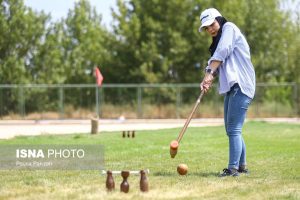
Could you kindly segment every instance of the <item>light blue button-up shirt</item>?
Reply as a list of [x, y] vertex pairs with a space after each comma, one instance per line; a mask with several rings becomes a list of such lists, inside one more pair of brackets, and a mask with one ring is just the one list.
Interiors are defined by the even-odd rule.
[[213, 55], [208, 62], [208, 66], [212, 60], [222, 61], [222, 64], [218, 67], [219, 73], [219, 93], [224, 94], [229, 91], [232, 86], [237, 82], [240, 86], [242, 93], [253, 99], [255, 92], [255, 73], [254, 68], [251, 62], [250, 49], [248, 44], [244, 36], [236, 25], [230, 22], [224, 24], [221, 37], [216, 50]]

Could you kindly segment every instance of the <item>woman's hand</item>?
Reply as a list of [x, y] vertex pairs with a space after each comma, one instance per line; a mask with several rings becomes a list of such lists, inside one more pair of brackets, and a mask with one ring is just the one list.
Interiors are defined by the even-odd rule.
[[203, 92], [206, 93], [207, 93], [209, 89], [210, 89], [214, 78], [212, 74], [208, 73], [207, 72], [203, 80], [200, 84], [200, 89], [205, 91]]
[[204, 91], [204, 93], [207, 93], [211, 86], [214, 79], [213, 73], [214, 75], [215, 71], [216, 73], [218, 68], [222, 63], [223, 62], [216, 60], [212, 60], [209, 65], [209, 66], [206, 67], [205, 70], [206, 71], [205, 76], [203, 79], [203, 80], [200, 84], [200, 89]]

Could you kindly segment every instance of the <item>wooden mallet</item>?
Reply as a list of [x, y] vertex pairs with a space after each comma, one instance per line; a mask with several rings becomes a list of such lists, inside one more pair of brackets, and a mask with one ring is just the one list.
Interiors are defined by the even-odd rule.
[[179, 134], [177, 139], [172, 141], [170, 144], [170, 152], [171, 158], [174, 158], [176, 156], [179, 146], [179, 144], [189, 124], [192, 118], [194, 113], [198, 107], [204, 94], [204, 93], [203, 89], [197, 100], [195, 105], [194, 105], [193, 109], [191, 113], [187, 119], [182, 129]]

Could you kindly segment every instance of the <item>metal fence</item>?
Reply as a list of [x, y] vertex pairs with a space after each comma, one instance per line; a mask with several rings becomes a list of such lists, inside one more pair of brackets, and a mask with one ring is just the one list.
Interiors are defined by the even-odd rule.
[[[92, 84], [52, 85], [38, 84], [40, 85], [0, 85], [0, 119], [82, 119], [97, 116], [101, 118], [184, 118], [188, 115], [200, 92], [198, 83], [196, 84], [105, 84], [100, 88]], [[283, 83], [279, 84], [261, 83], [257, 83], [256, 95], [248, 112], [248, 117], [298, 117], [300, 113], [299, 108], [299, 99], [298, 84], [294, 83]], [[223, 117], [223, 97], [217, 94], [217, 89], [215, 85], [204, 97], [199, 110], [194, 117]]]

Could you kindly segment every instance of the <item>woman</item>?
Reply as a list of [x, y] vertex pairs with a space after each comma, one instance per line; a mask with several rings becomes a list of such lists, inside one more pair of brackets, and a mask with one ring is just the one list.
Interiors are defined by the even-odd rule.
[[255, 90], [255, 72], [251, 62], [249, 46], [244, 36], [236, 25], [226, 20], [219, 12], [219, 11], [213, 8], [210, 8], [203, 11], [200, 16], [201, 24], [199, 31], [205, 30], [212, 38], [212, 43], [209, 49], [211, 53], [211, 57], [208, 62], [205, 75], [199, 87], [206, 93], [210, 88], [215, 77], [218, 76], [219, 80], [219, 93], [225, 96], [224, 103], [224, 120], [226, 132], [229, 139], [229, 159], [228, 168], [223, 169], [223, 173], [219, 176], [237, 176], [241, 173], [248, 173], [246, 166], [246, 147], [242, 135], [242, 129], [248, 108], [254, 96]]

